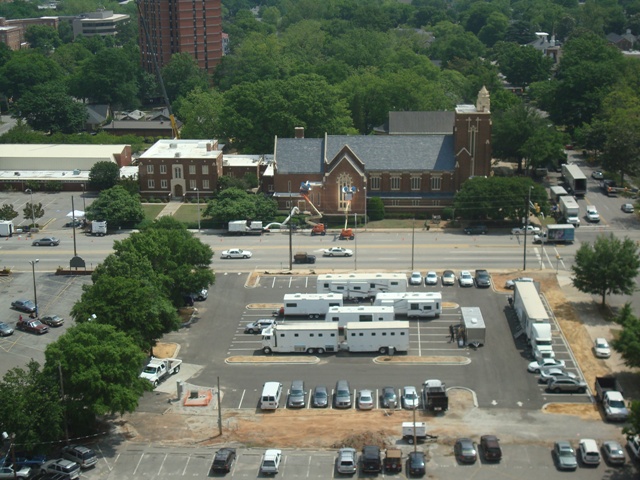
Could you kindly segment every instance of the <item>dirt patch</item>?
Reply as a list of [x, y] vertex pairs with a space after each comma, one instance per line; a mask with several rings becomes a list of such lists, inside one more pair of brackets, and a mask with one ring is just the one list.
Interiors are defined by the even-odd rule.
[[158, 342], [153, 348], [153, 355], [157, 358], [175, 358], [176, 352], [178, 351], [179, 345], [174, 343], [168, 343]]
[[568, 403], [564, 404], [556, 403], [546, 405], [543, 409], [543, 412], [553, 414], [573, 415], [585, 420], [601, 420], [601, 415], [597, 406], [592, 404], [576, 404]]

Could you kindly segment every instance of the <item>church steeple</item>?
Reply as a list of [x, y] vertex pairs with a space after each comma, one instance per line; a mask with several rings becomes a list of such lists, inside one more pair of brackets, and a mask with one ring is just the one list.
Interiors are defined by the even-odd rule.
[[477, 112], [490, 113], [490, 95], [488, 91], [484, 85], [479, 92], [477, 100], [476, 107]]

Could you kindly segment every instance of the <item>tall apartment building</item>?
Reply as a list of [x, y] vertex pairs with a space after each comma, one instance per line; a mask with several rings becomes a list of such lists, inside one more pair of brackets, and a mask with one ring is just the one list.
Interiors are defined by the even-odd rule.
[[[139, 5], [143, 16], [146, 21], [151, 44], [157, 56], [160, 68], [167, 64], [174, 53], [189, 53], [196, 61], [201, 68], [211, 73], [219, 62], [223, 54], [222, 37], [222, 21], [221, 0], [141, 0]], [[150, 72], [155, 72], [150, 48], [141, 23], [139, 36], [143, 68]]]

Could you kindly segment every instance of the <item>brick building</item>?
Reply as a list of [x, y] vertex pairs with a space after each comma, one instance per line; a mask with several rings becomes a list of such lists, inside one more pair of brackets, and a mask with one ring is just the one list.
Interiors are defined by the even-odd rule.
[[[193, 57], [201, 68], [211, 74], [223, 55], [221, 0], [140, 0], [139, 6], [143, 16], [146, 21], [151, 44], [156, 54], [158, 62], [161, 68], [168, 63], [172, 55], [176, 53], [188, 53]], [[140, 32], [139, 39], [143, 68], [150, 72], [155, 73], [150, 47], [140, 18]]]
[[453, 204], [454, 196], [466, 179], [475, 176], [489, 176], [491, 163], [491, 130], [490, 97], [484, 86], [479, 93], [476, 105], [458, 105], [454, 112], [391, 112], [388, 135], [351, 136], [327, 135], [322, 138], [304, 138], [304, 129], [296, 129], [296, 138], [276, 138], [273, 169], [273, 191], [281, 209], [288, 209], [295, 205], [304, 211], [312, 210], [300, 193], [300, 184], [310, 182], [309, 200], [326, 216], [344, 215], [345, 210], [361, 214], [365, 214], [367, 198], [380, 197], [387, 212], [409, 212], [424, 218], [428, 215], [441, 212], [442, 208]]
[[40, 25], [49, 26], [58, 30], [59, 21], [59, 17], [45, 17], [35, 18], [17, 19], [9, 20], [0, 16], [0, 42], [5, 44], [12, 50], [17, 50], [28, 47], [25, 41], [25, 33], [28, 27], [32, 25]]

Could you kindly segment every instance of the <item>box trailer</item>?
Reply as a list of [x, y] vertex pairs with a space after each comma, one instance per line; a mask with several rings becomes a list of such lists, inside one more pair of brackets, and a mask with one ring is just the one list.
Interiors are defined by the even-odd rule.
[[568, 193], [564, 187], [557, 185], [559, 186], [551, 186], [550, 189], [550, 198], [553, 203], [557, 203], [559, 202], [561, 197], [569, 195], [568, 194]]
[[545, 231], [538, 235], [534, 235], [534, 243], [555, 244], [561, 244], [559, 243], [569, 244], [573, 243], [575, 236], [575, 227], [570, 224], [551, 224], [546, 227]]
[[439, 292], [383, 292], [377, 294], [373, 304], [375, 306], [390, 306], [394, 308], [395, 315], [405, 315], [410, 318], [415, 317], [422, 318], [439, 317], [442, 312], [442, 294]]
[[407, 278], [404, 273], [387, 273], [359, 274], [354, 273], [350, 274], [330, 274], [318, 275], [317, 284], [317, 293], [339, 293], [343, 295], [345, 299], [349, 299], [353, 298], [357, 299], [372, 298], [378, 293], [383, 292], [406, 292], [408, 285]]
[[358, 322], [348, 322], [344, 329], [345, 339], [340, 346], [341, 350], [346, 350], [350, 352], [378, 352], [381, 354], [391, 354], [397, 352], [407, 352], [409, 348], [409, 321], [383, 321], [370, 323]]
[[228, 224], [228, 235], [261, 235], [264, 231], [263, 225], [261, 221], [237, 220], [235, 221], [230, 221]]
[[324, 317], [327, 313], [330, 307], [339, 307], [343, 306], [343, 295], [334, 293], [322, 294], [312, 294], [294, 293], [294, 294], [284, 294], [284, 304], [280, 309], [274, 312], [274, 316], [305, 316], [309, 318], [317, 318]]
[[485, 344], [486, 328], [480, 308], [476, 307], [461, 307], [462, 321], [462, 327], [461, 332], [465, 345], [479, 346]]
[[321, 354], [327, 352], [337, 352], [339, 343], [339, 336], [338, 325], [332, 323], [322, 322], [307, 322], [309, 323], [289, 324], [276, 324], [263, 330], [262, 335], [262, 349], [265, 354], [276, 353], [308, 353], [312, 354], [316, 353]]
[[569, 196], [565, 196], [560, 198], [559, 206], [562, 216], [565, 220], [565, 223], [574, 225], [575, 227], [579, 227], [580, 223], [579, 215], [580, 213], [579, 205], [573, 197]]
[[564, 178], [569, 191], [574, 195], [578, 197], [582, 197], [586, 194], [587, 188], [587, 178], [577, 165], [567, 164], [562, 164], [562, 175]]
[[2, 220], [4, 221], [0, 221], [0, 237], [10, 237], [14, 234], [15, 228], [13, 222], [8, 220]]
[[371, 322], [375, 323], [382, 322], [391, 322], [395, 319], [393, 307], [387, 306], [338, 306], [329, 308], [324, 320], [328, 322], [336, 323], [341, 328], [345, 327], [350, 322]]
[[551, 326], [550, 319], [534, 283], [526, 282], [516, 282], [514, 291], [513, 306], [521, 327], [521, 332], [518, 334], [525, 334], [535, 352], [536, 350], [541, 352], [540, 357], [553, 358]]

